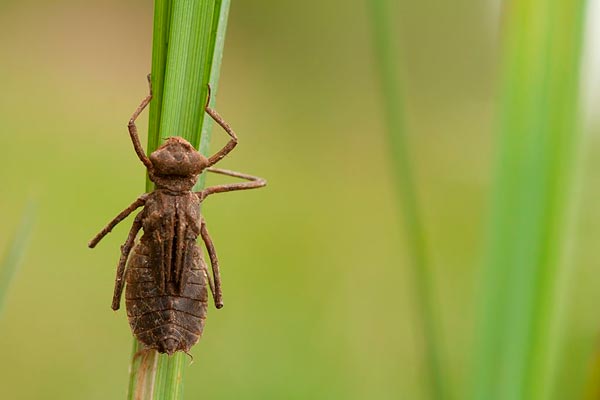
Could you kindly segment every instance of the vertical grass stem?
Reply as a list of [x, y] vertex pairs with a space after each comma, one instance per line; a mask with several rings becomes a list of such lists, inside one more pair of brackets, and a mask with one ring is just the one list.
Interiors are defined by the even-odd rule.
[[[203, 127], [206, 122], [204, 109], [209, 81], [216, 87], [224, 43], [224, 32], [228, 13], [229, 1], [215, 0], [156, 0], [155, 8], [152, 65], [152, 81], [154, 97], [150, 107], [148, 146], [148, 153], [152, 152], [169, 136], [181, 136], [205, 153], [208, 147], [208, 139], [200, 149], [201, 135], [209, 136], [208, 129]], [[178, 353], [170, 357], [151, 351], [140, 352], [141, 348], [138, 342], [134, 341], [130, 374], [128, 398], [138, 400], [180, 400], [183, 396], [183, 374], [187, 358], [186, 354]], [[147, 181], [147, 190], [152, 190], [152, 183]], [[219, 59], [219, 64], [214, 65], [214, 59]]]

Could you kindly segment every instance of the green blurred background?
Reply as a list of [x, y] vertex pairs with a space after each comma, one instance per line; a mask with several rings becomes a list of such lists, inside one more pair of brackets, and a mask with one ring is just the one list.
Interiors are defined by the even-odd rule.
[[[232, 1], [217, 109], [240, 135], [240, 146], [221, 166], [268, 178], [268, 189], [210, 197], [203, 210], [221, 260], [226, 308], [210, 310], [204, 337], [193, 349], [194, 363], [186, 370], [185, 398], [234, 399], [424, 399], [423, 341], [418, 328], [403, 235], [392, 183], [366, 4], [361, 1]], [[144, 169], [133, 151], [126, 129], [127, 120], [145, 93], [151, 55], [152, 1], [100, 2], [5, 0], [0, 4], [0, 118], [2, 122], [0, 168], [2, 224], [0, 250], [8, 246], [29, 196], [40, 204], [31, 243], [9, 293], [0, 324], [0, 399], [121, 399], [126, 392], [131, 336], [124, 311], [112, 313], [110, 303], [119, 248], [129, 229], [124, 222], [93, 252], [85, 244], [108, 221], [144, 190]], [[460, 399], [467, 385], [481, 253], [494, 153], [495, 78], [499, 54], [499, 21], [492, 5], [478, 0], [435, 1], [400, 1], [392, 16], [401, 38], [408, 129], [435, 281], [438, 310], [442, 324], [443, 363], [453, 393]], [[600, 212], [594, 200], [598, 196], [600, 143], [591, 122], [583, 139], [573, 244], [570, 255], [570, 290], [558, 398], [584, 383], [591, 360], [587, 352], [597, 336], [597, 239], [600, 235]], [[225, 133], [214, 130], [212, 150], [226, 141]], [[147, 113], [139, 127], [145, 133]]]

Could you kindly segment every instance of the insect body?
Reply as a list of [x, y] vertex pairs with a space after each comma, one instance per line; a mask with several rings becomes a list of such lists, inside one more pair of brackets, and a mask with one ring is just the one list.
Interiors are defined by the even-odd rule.
[[[143, 210], [136, 216], [126, 241], [121, 248], [121, 256], [118, 264], [112, 306], [113, 310], [118, 310], [125, 281], [127, 282], [126, 305], [129, 322], [134, 335], [147, 347], [170, 355], [177, 351], [188, 351], [199, 339], [202, 333], [207, 310], [209, 287], [217, 309], [223, 307], [219, 264], [213, 244], [199, 210], [200, 204], [207, 196], [218, 193], [262, 187], [266, 185], [266, 181], [258, 177], [211, 167], [233, 150], [237, 143], [237, 136], [225, 121], [213, 110], [206, 106], [205, 110], [230, 136], [229, 142], [219, 151], [209, 158], [204, 157], [191, 144], [181, 137], [171, 137], [148, 157], [144, 152], [139, 140], [135, 120], [152, 99], [152, 90], [131, 117], [128, 127], [135, 151], [148, 170], [150, 180], [155, 183], [155, 190], [140, 197], [110, 222], [88, 245], [91, 249], [120, 222], [136, 209], [143, 206]], [[248, 180], [246, 182], [220, 185], [207, 188], [199, 192], [192, 191], [199, 175], [203, 170]], [[201, 236], [209, 254], [214, 282], [209, 275], [202, 251], [196, 241]], [[136, 235], [143, 228], [143, 234], [138, 244], [134, 246]]]

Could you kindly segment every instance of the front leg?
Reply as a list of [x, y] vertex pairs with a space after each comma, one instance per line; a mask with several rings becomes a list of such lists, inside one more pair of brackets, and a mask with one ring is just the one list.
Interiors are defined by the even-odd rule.
[[219, 264], [214, 245], [208, 233], [204, 219], [202, 219], [201, 224], [201, 235], [204, 242], [207, 248], [209, 254], [214, 280], [214, 289], [213, 293], [214, 301], [216, 308], [219, 309], [223, 307], [221, 283]]
[[208, 105], [210, 101], [211, 91], [210, 84], [208, 87], [208, 96], [207, 101], [205, 107], [205, 111], [210, 115], [212, 119], [224, 129], [231, 138], [223, 148], [209, 158], [208, 166], [211, 166], [217, 163], [236, 147], [238, 140], [237, 136], [233, 130], [228, 123], [224, 121], [222, 117], [214, 110], [209, 107]]
[[128, 123], [128, 128], [133, 145], [135, 151], [139, 158], [146, 167], [147, 169], [152, 170], [153, 166], [150, 160], [144, 151], [140, 141], [135, 122], [140, 113], [145, 109], [152, 99], [153, 96], [152, 91], [151, 75], [148, 75], [147, 77], [149, 88], [149, 93], [134, 112]]

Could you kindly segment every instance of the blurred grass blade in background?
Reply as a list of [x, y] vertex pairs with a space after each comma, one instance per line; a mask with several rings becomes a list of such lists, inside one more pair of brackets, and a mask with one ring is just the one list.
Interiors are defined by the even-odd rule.
[[[196, 148], [200, 148], [201, 133], [208, 134], [203, 128], [205, 121], [204, 105], [207, 97], [209, 79], [216, 85], [224, 43], [224, 32], [228, 13], [229, 1], [213, 0], [156, 0], [155, 5], [152, 69], [152, 81], [154, 97], [150, 107], [148, 145], [148, 154], [155, 150], [167, 137], [180, 136], [186, 139]], [[153, 351], [138, 353], [142, 346], [134, 340], [128, 399], [181, 399], [183, 372], [187, 356], [180, 352], [170, 357]], [[152, 185], [147, 179], [147, 191], [152, 190]], [[219, 60], [218, 64], [213, 68], [213, 60]], [[208, 142], [202, 150], [207, 151]]]
[[391, 27], [391, 6], [394, 2], [386, 0], [374, 0], [369, 2], [371, 14], [371, 25], [376, 55], [377, 69], [383, 97], [384, 115], [387, 126], [392, 169], [399, 200], [399, 210], [408, 240], [408, 249], [413, 279], [412, 283], [416, 308], [415, 313], [420, 324], [419, 329], [424, 338], [425, 356], [427, 375], [426, 389], [430, 399], [448, 399], [449, 395], [446, 388], [441, 359], [440, 331], [434, 298], [433, 279], [428, 259], [426, 239], [412, 170], [410, 151], [408, 147], [407, 133], [404, 118], [400, 69], [396, 62], [400, 57], [396, 54], [397, 44], [394, 38], [395, 33]]
[[27, 204], [21, 218], [19, 226], [12, 241], [9, 245], [5, 254], [0, 263], [0, 317], [1, 317], [11, 283], [19, 266], [25, 254], [31, 234], [34, 223], [36, 208], [34, 203], [31, 199]]
[[551, 398], [557, 346], [558, 289], [562, 289], [561, 257], [566, 237], [564, 233], [568, 213], [578, 137], [577, 110], [582, 30], [585, 0], [510, 0], [505, 3], [503, 62], [501, 68], [500, 106], [497, 131], [499, 142], [492, 200], [487, 253], [483, 273], [483, 284], [478, 302], [481, 306], [477, 335], [477, 344], [471, 385], [473, 398], [477, 400], [533, 400]]

